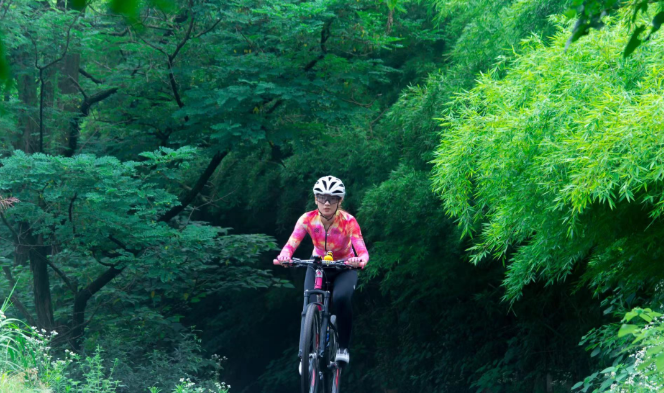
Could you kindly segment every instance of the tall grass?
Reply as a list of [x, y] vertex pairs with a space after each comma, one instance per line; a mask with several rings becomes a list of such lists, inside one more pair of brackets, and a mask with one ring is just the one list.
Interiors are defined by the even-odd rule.
[[[121, 386], [121, 382], [113, 378], [118, 359], [109, 370], [103, 365], [102, 351], [99, 345], [92, 356], [83, 357], [65, 349], [64, 359], [54, 359], [51, 354], [50, 341], [58, 332], [49, 332], [32, 327], [20, 320], [6, 317], [6, 311], [10, 305], [11, 293], [0, 306], [0, 393], [115, 393]], [[186, 376], [166, 391], [156, 387], [149, 388], [149, 392], [198, 393], [228, 393], [231, 387], [222, 382], [204, 381], [196, 383]], [[72, 379], [68, 369], [71, 364], [76, 373], [83, 381]], [[164, 376], [154, 375], [156, 380]]]
[[51, 366], [48, 343], [51, 335], [45, 331], [40, 332], [20, 320], [6, 317], [6, 312], [9, 306], [10, 293], [0, 307], [0, 393], [12, 393], [49, 391], [39, 378], [40, 373], [48, 370]]

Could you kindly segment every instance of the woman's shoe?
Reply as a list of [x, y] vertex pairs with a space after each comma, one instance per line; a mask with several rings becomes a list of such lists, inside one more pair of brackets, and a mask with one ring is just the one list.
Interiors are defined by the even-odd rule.
[[343, 348], [339, 348], [337, 351], [335, 359], [336, 362], [345, 362], [347, 365], [349, 362], [349, 353], [347, 349]]

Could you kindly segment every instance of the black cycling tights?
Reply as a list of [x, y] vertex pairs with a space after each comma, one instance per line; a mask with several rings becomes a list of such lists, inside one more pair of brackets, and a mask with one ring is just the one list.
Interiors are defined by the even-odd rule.
[[[331, 312], [337, 316], [336, 321], [339, 333], [339, 347], [348, 349], [350, 344], [352, 325], [352, 312], [351, 299], [358, 279], [357, 270], [329, 271], [324, 271], [324, 282], [331, 281], [332, 291], [332, 304]], [[305, 279], [304, 289], [314, 289], [315, 281], [315, 269], [308, 268]]]

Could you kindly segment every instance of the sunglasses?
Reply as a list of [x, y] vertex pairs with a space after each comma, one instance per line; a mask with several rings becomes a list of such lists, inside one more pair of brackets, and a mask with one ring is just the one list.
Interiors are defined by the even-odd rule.
[[328, 202], [332, 205], [336, 204], [342, 199], [338, 196], [324, 195], [316, 195], [316, 198], [317, 202], [322, 203]]

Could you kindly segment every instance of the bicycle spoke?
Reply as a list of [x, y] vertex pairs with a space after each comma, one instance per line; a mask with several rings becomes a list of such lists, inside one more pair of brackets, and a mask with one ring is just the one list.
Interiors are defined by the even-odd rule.
[[304, 334], [302, 342], [303, 348], [301, 348], [302, 352], [303, 372], [301, 378], [301, 389], [302, 393], [319, 393], [320, 386], [319, 379], [320, 365], [321, 361], [318, 357], [318, 351], [320, 344], [320, 313], [315, 304], [310, 304], [307, 310], [303, 326], [304, 330]]

